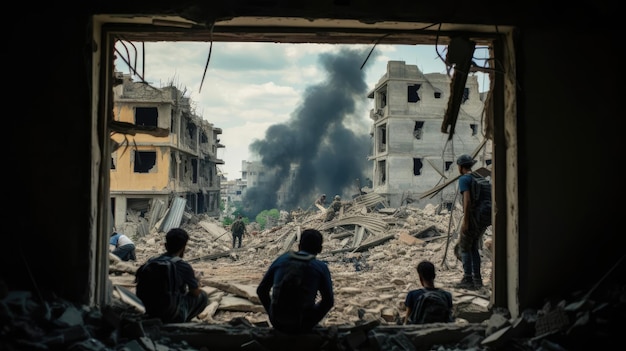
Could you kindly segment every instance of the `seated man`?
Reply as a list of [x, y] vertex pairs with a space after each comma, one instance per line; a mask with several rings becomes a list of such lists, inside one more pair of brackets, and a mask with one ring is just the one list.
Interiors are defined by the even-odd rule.
[[404, 324], [418, 324], [442, 322], [446, 323], [454, 321], [453, 312], [452, 296], [450, 292], [436, 288], [434, 283], [435, 275], [435, 266], [429, 261], [423, 260], [416, 266], [420, 282], [424, 288], [412, 290], [406, 295], [405, 304], [407, 308]]
[[[182, 259], [189, 239], [188, 233], [180, 228], [171, 228], [166, 235], [165, 254], [151, 258], [136, 271], [136, 294], [142, 301], [146, 309], [146, 314], [159, 318], [165, 323], [175, 323], [188, 322], [202, 312], [208, 306], [208, 294], [200, 288], [199, 282], [191, 265]], [[174, 268], [173, 273], [169, 270], [172, 266], [167, 267], [171, 263]]]
[[[299, 333], [311, 331], [325, 316], [334, 305], [334, 296], [330, 272], [326, 263], [316, 259], [316, 255], [320, 253], [322, 249], [323, 235], [316, 229], [305, 229], [301, 235], [297, 252], [292, 251], [282, 254], [272, 263], [262, 279], [257, 289], [257, 294], [267, 313], [272, 326], [277, 330], [288, 333]], [[316, 298], [319, 290], [321, 299], [316, 303]]]

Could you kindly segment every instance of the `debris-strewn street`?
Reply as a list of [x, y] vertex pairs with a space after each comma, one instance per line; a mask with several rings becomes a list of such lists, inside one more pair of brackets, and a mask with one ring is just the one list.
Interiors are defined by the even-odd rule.
[[[142, 306], [134, 295], [134, 272], [145, 260], [163, 251], [164, 233], [155, 231], [144, 235], [135, 235], [137, 262], [123, 262], [110, 255], [111, 305], [101, 309], [76, 306], [57, 300], [49, 301], [26, 292], [3, 292], [0, 314], [4, 324], [0, 340], [6, 350], [382, 350], [576, 350], [590, 348], [602, 349], [615, 341], [623, 322], [625, 294], [624, 287], [607, 285], [584, 295], [578, 293], [566, 300], [548, 302], [538, 310], [528, 310], [513, 320], [505, 309], [490, 308], [491, 281], [490, 228], [485, 235], [482, 252], [482, 271], [485, 287], [479, 290], [456, 289], [454, 285], [462, 279], [462, 268], [454, 255], [455, 229], [461, 215], [459, 210], [447, 212], [428, 205], [425, 209], [405, 208], [374, 208], [375, 202], [362, 203], [351, 201], [333, 218], [319, 211], [285, 214], [263, 231], [251, 223], [241, 249], [233, 249], [230, 231], [215, 220], [204, 216], [189, 216], [181, 225], [192, 236], [184, 257], [202, 274], [202, 282], [210, 297], [210, 305], [191, 323], [165, 325], [142, 314]], [[324, 250], [318, 257], [328, 263], [332, 275], [335, 293], [335, 306], [313, 333], [296, 337], [277, 333], [271, 327], [255, 293], [257, 284], [273, 259], [286, 250], [295, 249], [299, 232], [307, 228], [317, 228], [325, 235]], [[456, 318], [455, 323], [414, 326], [399, 325], [404, 312], [403, 302], [407, 292], [420, 287], [415, 268], [421, 259], [429, 259], [437, 268], [436, 285], [452, 292]], [[602, 303], [593, 300], [591, 293], [601, 296]]]
[[[254, 223], [247, 228], [250, 234], [244, 237], [242, 248], [233, 250], [231, 232], [215, 220], [199, 217], [183, 225], [192, 236], [185, 257], [204, 276], [202, 280], [213, 304], [200, 316], [203, 323], [225, 323], [236, 317], [243, 317], [253, 324], [266, 321], [266, 315], [255, 294], [256, 286], [272, 260], [287, 249], [296, 249], [298, 232], [307, 228], [317, 228], [325, 234], [324, 250], [318, 257], [328, 263], [332, 275], [336, 297], [335, 306], [323, 321], [323, 326], [351, 325], [364, 320], [380, 320], [382, 324], [397, 325], [404, 313], [403, 302], [407, 291], [420, 287], [415, 267], [421, 259], [431, 260], [438, 268], [436, 285], [454, 292], [458, 311], [486, 312], [489, 301], [491, 266], [487, 250], [483, 251], [483, 275], [486, 287], [478, 291], [457, 290], [452, 287], [462, 278], [462, 268], [453, 253], [454, 238], [448, 239], [450, 216], [446, 214], [436, 214], [436, 207], [429, 206], [425, 210], [405, 208], [371, 211], [347, 201], [342, 212], [328, 222], [325, 215], [317, 210], [288, 216], [275, 226], [264, 230], [256, 229]], [[112, 282], [133, 291], [134, 286], [132, 273], [141, 262], [162, 252], [164, 233], [152, 233], [137, 239], [137, 263], [112, 262]]]

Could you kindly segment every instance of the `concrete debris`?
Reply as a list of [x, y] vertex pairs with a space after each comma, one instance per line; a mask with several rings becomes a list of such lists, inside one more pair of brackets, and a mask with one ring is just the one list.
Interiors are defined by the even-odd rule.
[[[555, 304], [547, 304], [537, 311], [527, 311], [513, 320], [505, 309], [490, 309], [491, 263], [487, 248], [483, 247], [483, 276], [486, 284], [481, 290], [471, 291], [453, 288], [462, 276], [462, 269], [453, 252], [456, 225], [462, 214], [443, 212], [434, 207], [375, 210], [378, 199], [360, 199], [368, 205], [345, 204], [343, 211], [326, 223], [317, 212], [295, 214], [274, 227], [263, 230], [254, 224], [249, 226], [241, 249], [232, 249], [232, 238], [227, 228], [211, 218], [193, 216], [182, 225], [190, 234], [191, 238], [185, 257], [201, 275], [201, 281], [210, 297], [210, 305], [191, 323], [165, 324], [145, 316], [141, 302], [134, 294], [134, 271], [142, 262], [163, 251], [164, 233], [154, 232], [135, 238], [137, 262], [123, 262], [110, 257], [109, 277], [112, 283], [112, 303], [102, 308], [73, 305], [61, 300], [45, 301], [24, 291], [4, 291], [0, 305], [0, 317], [4, 326], [0, 331], [0, 350], [24, 350], [293, 350], [295, 345], [304, 350], [556, 350], [577, 350], [582, 344], [594, 350], [615, 341], [619, 332], [624, 330], [625, 292], [623, 285], [604, 292], [602, 301], [595, 301], [591, 294]], [[311, 334], [292, 336], [273, 331], [255, 293], [256, 286], [270, 263], [284, 250], [296, 248], [299, 233], [306, 228], [317, 228], [325, 234], [324, 250], [318, 257], [329, 264], [335, 291], [335, 306]], [[456, 319], [455, 323], [406, 326], [400, 323], [405, 313], [404, 300], [408, 291], [420, 287], [415, 267], [422, 258], [432, 261], [437, 267], [436, 285], [452, 292]], [[484, 241], [491, 240], [489, 230]]]

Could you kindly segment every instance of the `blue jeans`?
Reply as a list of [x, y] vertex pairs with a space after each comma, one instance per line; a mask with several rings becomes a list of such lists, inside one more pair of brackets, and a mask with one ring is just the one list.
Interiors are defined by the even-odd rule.
[[482, 280], [480, 268], [481, 268], [481, 259], [479, 251], [480, 247], [480, 242], [484, 233], [486, 228], [470, 230], [465, 234], [461, 234], [459, 244], [461, 253], [461, 257], [464, 273], [464, 279]]
[[134, 261], [136, 260], [135, 249], [135, 245], [133, 244], [126, 244], [115, 249], [112, 253], [119, 257], [122, 261]]

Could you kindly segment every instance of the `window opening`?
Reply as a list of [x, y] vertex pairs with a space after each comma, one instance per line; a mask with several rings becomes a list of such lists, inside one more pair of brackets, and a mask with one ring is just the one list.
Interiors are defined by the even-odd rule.
[[117, 156], [117, 151], [113, 152], [112, 151], [111, 158], [111, 164], [110, 169], [112, 170], [116, 170]]
[[378, 130], [377, 137], [378, 135], [378, 152], [385, 152], [387, 151], [386, 140], [387, 136], [386, 135], [386, 124], [383, 124], [377, 128]]
[[421, 86], [421, 84], [412, 84], [414, 85], [409, 85], [407, 88], [407, 98], [408, 102], [413, 103], [420, 101], [420, 98], [418, 92]]
[[380, 109], [385, 108], [387, 104], [387, 90], [386, 92], [387, 87], [385, 85], [383, 88], [378, 91], [378, 102], [377, 100], [378, 106]]
[[378, 181], [379, 185], [385, 185], [386, 181], [386, 161], [384, 160], [380, 160], [382, 161], [378, 161], [378, 165], [377, 169], [378, 173]]
[[134, 173], [149, 173], [156, 165], [156, 151], [134, 151]]
[[135, 124], [139, 126], [149, 126], [158, 127], [158, 109], [155, 107], [135, 107]]
[[414, 158], [413, 161], [413, 174], [416, 175], [421, 175], [421, 171], [423, 167], [423, 163], [421, 158]]
[[416, 121], [415, 124], [413, 134], [414, 137], [419, 140], [422, 139], [423, 133], [423, 131], [424, 121]]
[[478, 125], [476, 124], [470, 124], [470, 127], [472, 131], [472, 134], [470, 135], [474, 136], [478, 134]]

